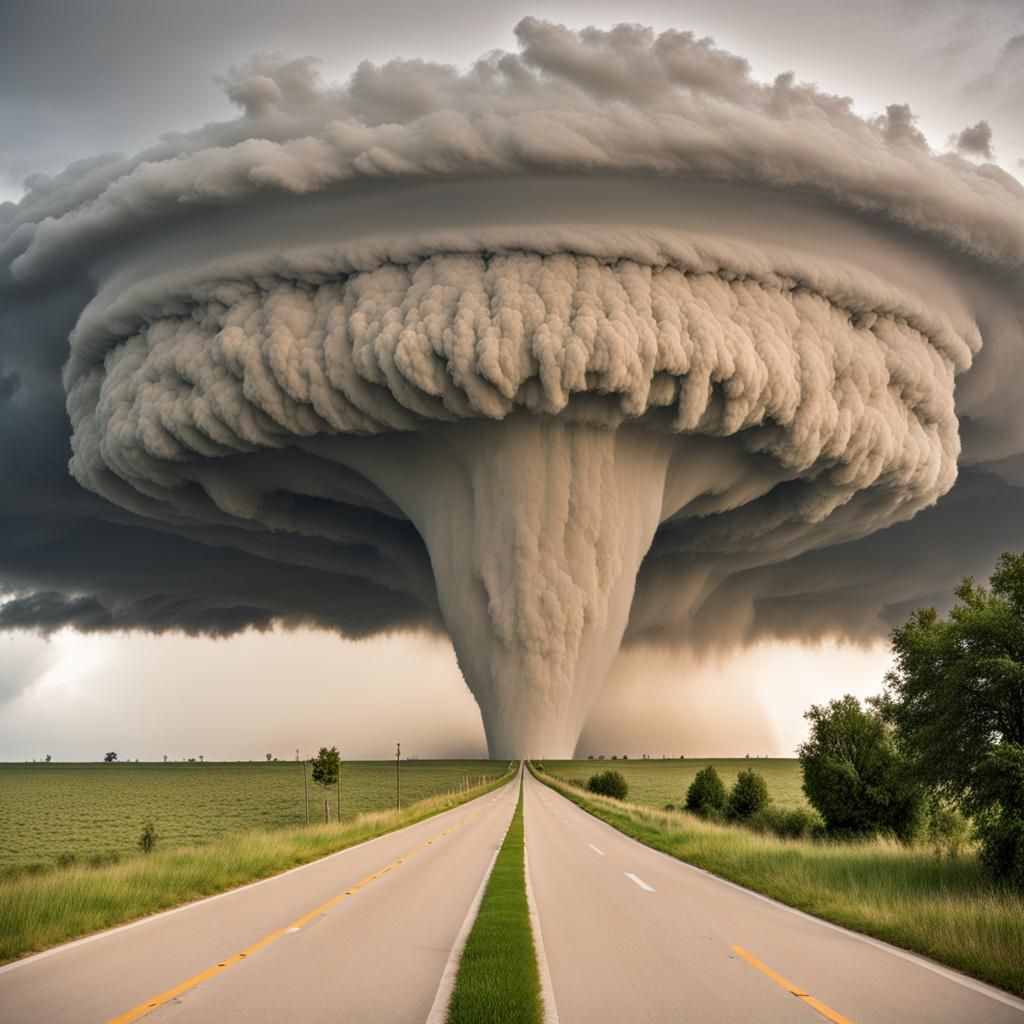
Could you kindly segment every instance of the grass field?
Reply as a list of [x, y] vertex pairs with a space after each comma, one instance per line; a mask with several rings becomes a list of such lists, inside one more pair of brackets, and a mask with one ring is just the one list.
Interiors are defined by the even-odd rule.
[[685, 813], [656, 810], [644, 805], [595, 796], [540, 773], [538, 777], [599, 818], [649, 846], [817, 916], [920, 953], [1024, 997], [1024, 897], [989, 883], [973, 853], [955, 860], [937, 859], [929, 848], [904, 846], [886, 839], [859, 843], [819, 843], [762, 836], [740, 827], [710, 824]]
[[519, 800], [511, 823], [498, 855], [475, 921], [463, 951], [447, 1018], [448, 1024], [543, 1024], [540, 980], [532, 935], [525, 881], [523, 805], [521, 784]]
[[801, 788], [802, 776], [799, 761], [794, 758], [722, 758], [714, 759], [659, 760], [606, 760], [544, 761], [544, 767], [552, 776], [565, 781], [577, 780], [585, 784], [593, 773], [611, 768], [621, 772], [629, 785], [628, 799], [632, 802], [661, 809], [670, 803], [678, 807], [684, 804], [686, 791], [699, 770], [713, 763], [727, 788], [731, 788], [740, 770], [750, 768], [764, 775], [773, 803], [784, 810], [809, 807]]
[[[130, 763], [0, 764], [0, 876], [13, 871], [51, 867], [60, 859], [101, 860], [133, 854], [144, 822], [153, 821], [159, 837], [158, 849], [211, 842], [227, 833], [253, 829], [276, 829], [304, 822], [303, 769], [298, 762], [240, 763]], [[401, 782], [403, 804], [455, 790], [482, 777], [495, 778], [508, 769], [507, 761], [402, 761]], [[351, 820], [358, 814], [392, 808], [395, 800], [395, 763], [391, 762], [345, 762], [341, 775], [341, 820]], [[322, 820], [324, 795], [330, 799], [332, 821], [335, 817], [336, 791], [325, 792], [310, 782], [310, 821]]]
[[232, 833], [200, 846], [160, 849], [147, 855], [137, 853], [117, 863], [93, 868], [79, 864], [35, 874], [23, 873], [0, 879], [0, 962], [11, 959], [259, 879], [264, 878], [423, 819], [511, 781], [510, 773], [487, 784], [459, 793], [431, 797], [396, 809], [368, 812], [346, 822]]

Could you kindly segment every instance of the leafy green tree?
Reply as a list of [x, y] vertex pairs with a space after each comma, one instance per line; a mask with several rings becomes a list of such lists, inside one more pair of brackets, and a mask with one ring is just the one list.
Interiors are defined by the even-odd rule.
[[798, 749], [803, 775], [803, 789], [813, 807], [821, 814], [829, 833], [843, 835], [869, 835], [881, 831], [893, 833], [904, 839], [912, 838], [920, 825], [923, 809], [923, 791], [909, 776], [906, 763], [897, 750], [890, 728], [878, 713], [862, 707], [856, 697], [848, 694], [825, 705], [813, 705], [803, 716], [810, 722], [810, 737]]
[[621, 800], [625, 799], [628, 793], [628, 785], [623, 775], [616, 770], [611, 769], [592, 775], [587, 784], [587, 790], [594, 793], [611, 797]]
[[[330, 748], [321, 747], [316, 755], [311, 761], [311, 774], [313, 782], [323, 788], [325, 797], [329, 789], [338, 783], [340, 776], [341, 760], [339, 752], [335, 745]], [[340, 789], [339, 787], [337, 813], [340, 822]], [[325, 821], [328, 819], [328, 805], [325, 798]]]
[[732, 789], [729, 794], [726, 811], [729, 818], [739, 821], [747, 820], [767, 807], [770, 799], [766, 782], [763, 775], [751, 769], [740, 771]]
[[974, 820], [983, 862], [994, 875], [1024, 886], [1024, 555], [1003, 554], [986, 587], [966, 578], [956, 590], [957, 602], [945, 619], [933, 609], [921, 609], [891, 635], [896, 664], [886, 678], [886, 690], [876, 705], [893, 727], [917, 778], [936, 793], [956, 801]]
[[118, 756], [116, 752], [111, 751], [104, 754], [104, 762], [108, 763], [112, 763], [118, 761]]
[[701, 817], [714, 817], [724, 813], [727, 801], [727, 791], [714, 765], [708, 765], [698, 772], [687, 790], [685, 804], [687, 810]]

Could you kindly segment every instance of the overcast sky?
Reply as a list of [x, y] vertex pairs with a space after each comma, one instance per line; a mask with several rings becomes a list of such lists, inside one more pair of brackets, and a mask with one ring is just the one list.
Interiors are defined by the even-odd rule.
[[[909, 103], [932, 147], [941, 151], [960, 130], [984, 120], [992, 126], [995, 163], [1024, 178], [1024, 4], [1017, 0], [865, 2], [689, 2], [489, 4], [459, 3], [217, 2], [4, 0], [0, 58], [0, 199], [18, 200], [26, 175], [54, 172], [76, 159], [103, 151], [140, 149], [162, 133], [232, 116], [234, 111], [210, 76], [260, 50], [317, 55], [325, 78], [344, 80], [360, 61], [415, 57], [464, 64], [493, 47], [513, 48], [512, 27], [525, 13], [580, 26], [608, 27], [621, 20], [692, 30], [749, 59], [756, 77], [768, 80], [786, 69], [830, 92], [852, 96], [860, 114], [880, 113], [888, 103]], [[323, 634], [249, 636], [223, 641], [113, 636], [85, 638], [62, 634], [50, 642], [27, 636], [0, 637], [0, 759], [92, 759], [113, 748], [131, 757], [259, 758], [268, 750], [281, 757], [336, 741], [348, 757], [388, 757], [397, 738], [412, 754], [480, 756], [485, 746], [475, 703], [461, 682], [450, 645], [430, 638], [390, 636], [356, 644]], [[802, 708], [850, 690], [862, 695], [878, 691], [888, 661], [884, 647], [804, 649], [775, 644], [702, 665], [665, 654], [636, 653], [623, 656], [580, 744], [586, 750], [730, 755], [751, 752], [789, 755], [803, 734]]]

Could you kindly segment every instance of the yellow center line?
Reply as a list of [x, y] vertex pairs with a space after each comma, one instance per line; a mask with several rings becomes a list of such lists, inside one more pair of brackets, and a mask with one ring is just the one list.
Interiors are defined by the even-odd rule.
[[851, 1020], [839, 1014], [811, 996], [807, 992], [791, 983], [739, 946], [732, 946], [732, 950], [779, 985], [814, 1009], [823, 1016], [835, 1024], [854, 1024]]
[[471, 820], [496, 801], [498, 797], [493, 797], [488, 803], [454, 825], [416, 847], [411, 851], [305, 914], [287, 926], [277, 929], [244, 950], [212, 966], [191, 978], [119, 1015], [109, 1019], [105, 1024], [128, 1024], [139, 1019], [197, 985], [214, 977], [285, 935], [298, 930], [339, 903], [406, 861], [422, 850], [448, 835]]

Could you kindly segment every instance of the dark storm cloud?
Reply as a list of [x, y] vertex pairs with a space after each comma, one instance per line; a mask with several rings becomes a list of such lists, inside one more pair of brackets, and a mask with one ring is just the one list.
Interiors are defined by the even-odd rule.
[[956, 138], [957, 149], [970, 155], [989, 159], [993, 158], [992, 138], [993, 134], [991, 127], [987, 121], [981, 121], [976, 124], [963, 129]]

